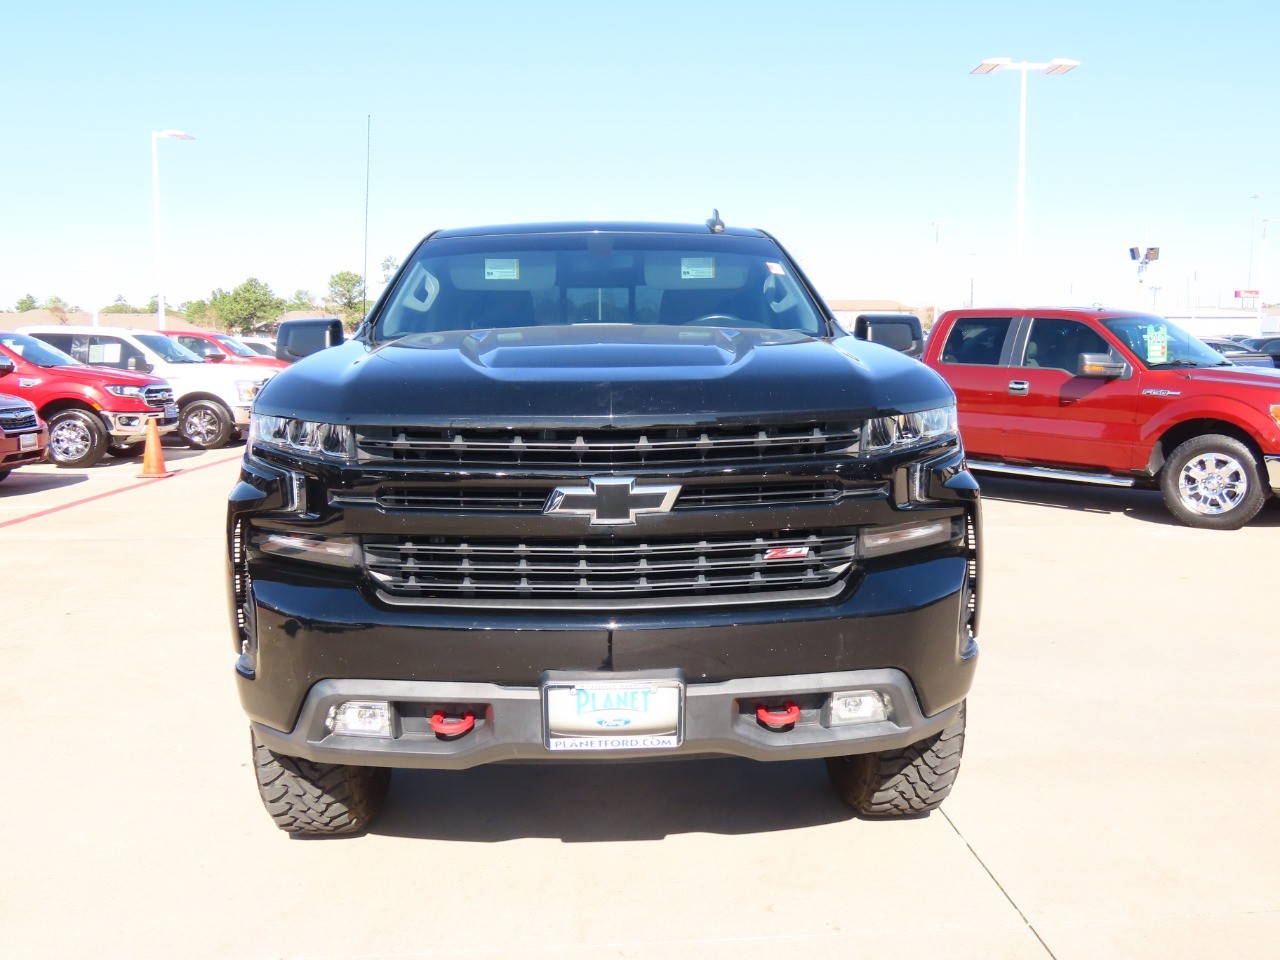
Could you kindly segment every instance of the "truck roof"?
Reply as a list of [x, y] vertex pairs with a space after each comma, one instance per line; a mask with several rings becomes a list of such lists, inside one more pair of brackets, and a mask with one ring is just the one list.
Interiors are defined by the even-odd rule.
[[[581, 233], [621, 233], [711, 235], [711, 231], [706, 224], [687, 224], [620, 221], [567, 221], [559, 222], [496, 225], [439, 230], [431, 235], [432, 239], [441, 238], [516, 235]], [[745, 237], [766, 237], [765, 233], [759, 229], [724, 226], [722, 235]]]

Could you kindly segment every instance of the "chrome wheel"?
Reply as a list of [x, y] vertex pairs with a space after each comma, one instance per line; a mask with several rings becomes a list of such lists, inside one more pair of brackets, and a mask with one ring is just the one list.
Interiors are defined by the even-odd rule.
[[93, 444], [93, 438], [85, 424], [80, 419], [64, 419], [57, 423], [49, 433], [49, 450], [51, 458], [60, 463], [79, 461], [88, 453]]
[[202, 446], [210, 444], [220, 431], [220, 424], [214, 412], [207, 407], [201, 406], [189, 412], [184, 421], [183, 429], [184, 437]]
[[1250, 475], [1242, 463], [1235, 458], [1219, 451], [1209, 451], [1193, 457], [1184, 464], [1177, 481], [1180, 499], [1187, 509], [1201, 515], [1212, 516], [1223, 514], [1239, 506], [1249, 492]]

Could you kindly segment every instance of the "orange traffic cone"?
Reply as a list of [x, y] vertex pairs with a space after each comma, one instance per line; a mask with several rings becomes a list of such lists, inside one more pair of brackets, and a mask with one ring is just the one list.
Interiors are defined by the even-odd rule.
[[153, 418], [148, 420], [143, 460], [143, 468], [138, 478], [165, 478], [173, 475], [172, 471], [167, 471], [163, 456], [157, 420]]

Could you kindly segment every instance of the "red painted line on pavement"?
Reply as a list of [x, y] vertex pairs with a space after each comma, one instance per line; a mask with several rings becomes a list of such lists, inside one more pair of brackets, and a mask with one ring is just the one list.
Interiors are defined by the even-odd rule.
[[[159, 477], [146, 479], [128, 486], [105, 492], [9, 520], [0, 522], [0, 528], [2, 528], [57, 513], [65, 510], [159, 482], [170, 477]], [[242, 454], [196, 466], [173, 471], [174, 477], [241, 459]]]

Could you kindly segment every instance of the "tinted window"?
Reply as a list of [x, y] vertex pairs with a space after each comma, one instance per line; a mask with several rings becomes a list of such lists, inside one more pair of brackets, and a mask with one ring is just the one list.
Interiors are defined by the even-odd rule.
[[375, 335], [379, 340], [413, 333], [562, 324], [607, 323], [685, 325], [793, 330], [819, 337], [827, 334], [824, 318], [776, 244], [762, 238], [682, 234], [569, 233], [447, 238], [425, 243], [400, 276], [391, 296], [376, 320]]
[[68, 365], [73, 365], [78, 362], [69, 355], [45, 342], [23, 334], [5, 332], [0, 334], [0, 343], [28, 362], [44, 368]]
[[1101, 335], [1084, 324], [1073, 320], [1036, 318], [1033, 322], [1024, 353], [1022, 366], [1061, 369], [1075, 375], [1079, 368], [1079, 357], [1081, 353], [1110, 354], [1109, 345]]
[[1004, 342], [1012, 319], [1008, 317], [984, 318], [965, 317], [958, 320], [953, 326], [942, 351], [942, 360], [947, 363], [964, 364], [995, 365], [999, 364]]
[[1103, 320], [1104, 325], [1116, 336], [1149, 368], [1213, 366], [1228, 363], [1217, 353], [1201, 341], [1166, 319], [1152, 315], [1136, 315]]

